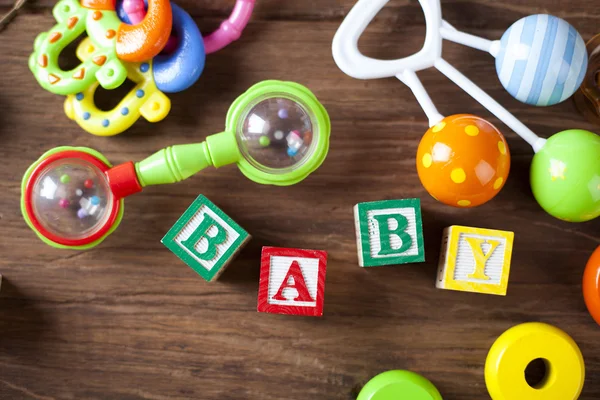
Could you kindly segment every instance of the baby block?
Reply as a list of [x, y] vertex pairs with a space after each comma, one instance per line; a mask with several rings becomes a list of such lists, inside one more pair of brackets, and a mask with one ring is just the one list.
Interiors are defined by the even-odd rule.
[[514, 232], [458, 226], [450, 226], [444, 230], [441, 253], [439, 263], [437, 288], [500, 295], [506, 295], [508, 283], [514, 236]]
[[257, 311], [268, 313], [311, 316], [322, 316], [323, 312], [327, 256], [326, 251], [287, 248], [263, 247], [261, 259], [261, 268]]
[[387, 200], [356, 204], [354, 208], [355, 223], [359, 263], [360, 267], [369, 267], [419, 262], [425, 262], [424, 244], [420, 203], [420, 199], [404, 199], [402, 200]]
[[203, 195], [200, 195], [179, 219], [162, 240], [163, 244], [203, 278], [208, 281], [215, 281], [250, 239], [250, 235], [234, 221]]

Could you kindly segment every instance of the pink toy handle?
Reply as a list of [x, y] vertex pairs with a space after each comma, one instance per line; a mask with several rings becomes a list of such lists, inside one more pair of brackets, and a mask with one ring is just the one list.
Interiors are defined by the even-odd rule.
[[213, 53], [222, 49], [234, 41], [240, 38], [243, 31], [247, 25], [253, 11], [256, 0], [236, 0], [236, 4], [229, 18], [223, 22], [217, 30], [204, 38], [205, 50], [207, 54]]

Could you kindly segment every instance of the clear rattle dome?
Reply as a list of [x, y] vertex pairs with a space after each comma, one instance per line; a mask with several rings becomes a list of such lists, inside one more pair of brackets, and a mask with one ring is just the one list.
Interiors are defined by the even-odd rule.
[[275, 173], [287, 173], [303, 164], [312, 154], [318, 133], [317, 126], [307, 108], [298, 100], [293, 98], [289, 95], [275, 95], [259, 98], [248, 106], [237, 130], [237, 141], [244, 158], [256, 168], [264, 172]]
[[113, 196], [106, 177], [99, 168], [85, 160], [73, 158], [67, 158], [54, 161], [45, 168], [39, 175], [34, 185], [31, 196], [32, 208], [34, 216], [41, 226], [51, 234], [69, 240], [77, 240], [86, 238], [95, 233], [105, 225], [112, 209], [113, 203]]

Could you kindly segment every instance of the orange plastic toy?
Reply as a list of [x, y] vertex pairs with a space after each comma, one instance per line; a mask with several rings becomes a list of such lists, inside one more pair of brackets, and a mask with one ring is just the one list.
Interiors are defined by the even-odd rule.
[[432, 197], [446, 204], [457, 207], [474, 207], [485, 203], [493, 198], [501, 189], [505, 183], [510, 169], [510, 156], [508, 146], [504, 137], [491, 123], [477, 116], [466, 114], [459, 114], [444, 118], [441, 122], [429, 129], [422, 138], [417, 153], [417, 168], [419, 177], [423, 185]]
[[586, 266], [583, 278], [583, 292], [584, 298], [588, 311], [597, 323], [600, 324], [600, 246], [598, 246], [591, 256]]
[[[154, 0], [148, 2], [148, 10], [144, 19], [140, 24], [134, 25], [130, 25], [122, 23], [116, 33], [116, 52], [120, 60], [132, 62], [141, 62], [146, 61], [156, 56], [165, 46], [170, 36], [172, 25], [172, 9], [168, 0]], [[115, 11], [115, 0], [81, 0], [81, 5], [89, 9]]]

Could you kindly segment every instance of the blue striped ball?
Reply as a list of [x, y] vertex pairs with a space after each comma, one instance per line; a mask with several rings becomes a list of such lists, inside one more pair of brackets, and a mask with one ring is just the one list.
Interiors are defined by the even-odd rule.
[[498, 76], [502, 84], [511, 95], [520, 101], [531, 105], [546, 106], [559, 103], [570, 97], [578, 89], [582, 82], [587, 68], [588, 58], [585, 43], [576, 29], [563, 19], [545, 14], [538, 14], [523, 18], [513, 24], [503, 35], [500, 42], [500, 49], [496, 57], [496, 68]]

